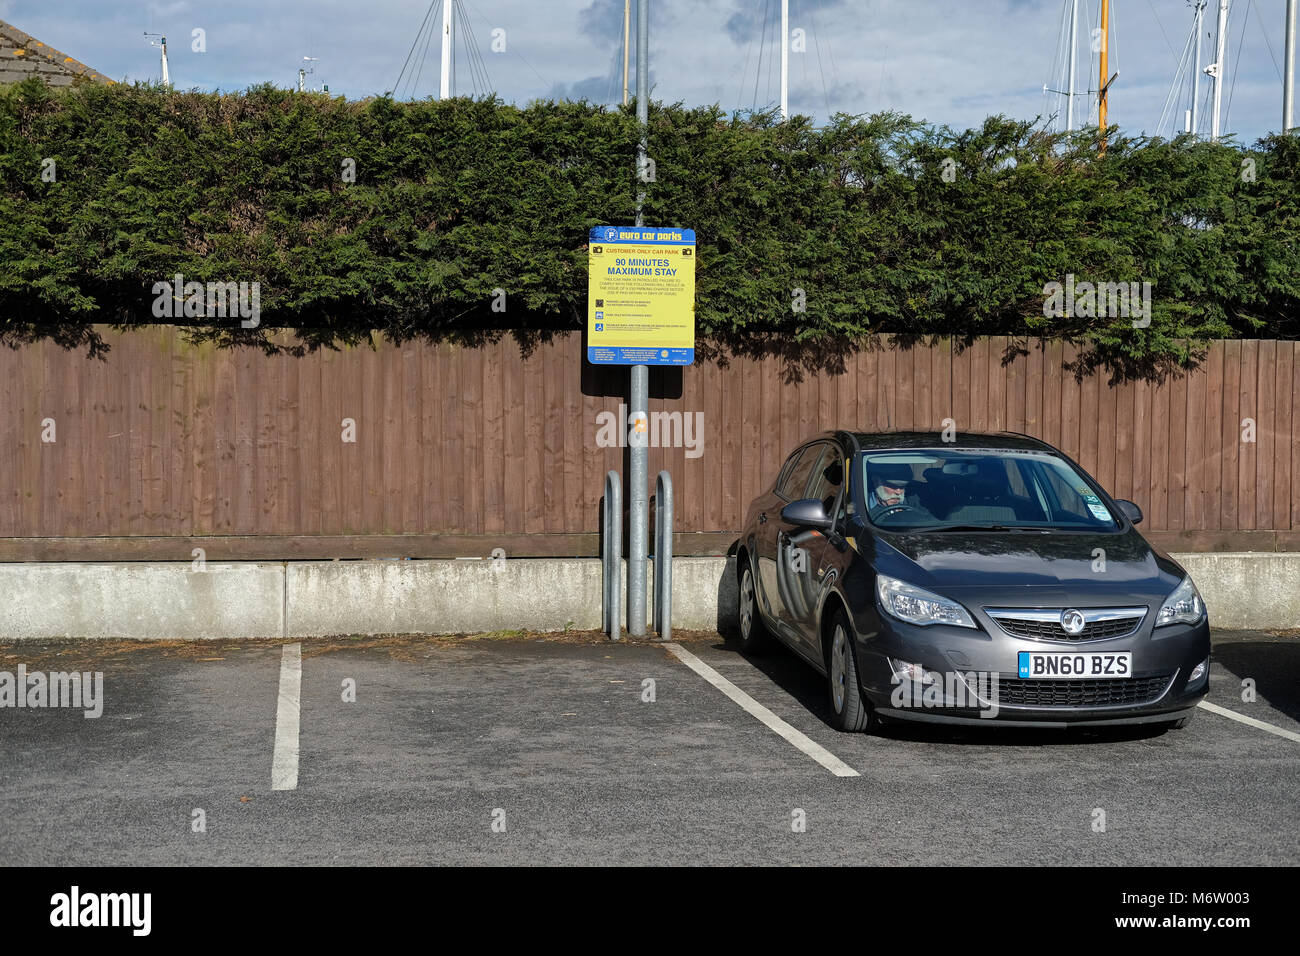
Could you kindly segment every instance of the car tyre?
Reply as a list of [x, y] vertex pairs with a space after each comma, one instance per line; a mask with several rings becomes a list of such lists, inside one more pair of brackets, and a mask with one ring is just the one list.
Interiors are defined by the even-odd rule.
[[739, 586], [739, 628], [742, 650], [749, 654], [760, 654], [771, 646], [771, 636], [765, 625], [759, 608], [755, 582], [750, 561], [746, 557], [742, 564]]
[[859, 685], [851, 625], [843, 608], [837, 608], [830, 624], [831, 628], [827, 664], [828, 684], [833, 725], [839, 730], [847, 732], [863, 732], [875, 729], [878, 720], [870, 703], [863, 698]]

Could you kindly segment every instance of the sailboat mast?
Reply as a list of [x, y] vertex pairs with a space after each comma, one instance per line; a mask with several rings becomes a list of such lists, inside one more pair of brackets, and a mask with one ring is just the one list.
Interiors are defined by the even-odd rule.
[[1219, 140], [1221, 128], [1221, 115], [1222, 85], [1226, 69], [1226, 48], [1229, 0], [1220, 0], [1216, 43], [1217, 49], [1215, 62], [1211, 65], [1214, 82], [1214, 91], [1211, 122], [1211, 139]]
[[1201, 44], [1203, 32], [1204, 9], [1206, 5], [1206, 0], [1197, 0], [1195, 11], [1195, 32], [1196, 36], [1195, 49], [1195, 62], [1193, 74], [1193, 82], [1191, 112], [1191, 119], [1189, 132], [1195, 135], [1199, 128], [1199, 104], [1200, 100], [1199, 87], [1199, 78], [1202, 72], [1201, 63]]
[[1285, 71], [1283, 86], [1283, 133], [1287, 132], [1294, 127], [1294, 85], [1297, 0], [1287, 0], [1286, 16]]
[[623, 89], [622, 104], [626, 107], [629, 97], [629, 52], [630, 30], [630, 8], [631, 0], [625, 0], [624, 9], [623, 36]]
[[789, 27], [788, 23], [789, 7], [789, 0], [781, 0], [781, 29], [782, 33], [781, 48], [781, 88], [780, 109], [782, 121], [788, 118], [788, 89], [789, 45]]
[[1075, 62], [1077, 41], [1078, 0], [1071, 0], [1071, 21], [1069, 39], [1068, 72], [1067, 121], [1067, 131], [1074, 131], [1074, 104], [1076, 77], [1076, 66]]
[[1108, 103], [1108, 42], [1109, 0], [1101, 0], [1100, 30], [1099, 107], [1099, 120], [1098, 125], [1101, 132], [1101, 153], [1105, 151], [1107, 143], [1105, 132], [1107, 127]]
[[451, 95], [451, 61], [452, 39], [452, 11], [454, 0], [443, 0], [443, 19], [441, 53], [441, 67], [440, 100], [447, 100]]

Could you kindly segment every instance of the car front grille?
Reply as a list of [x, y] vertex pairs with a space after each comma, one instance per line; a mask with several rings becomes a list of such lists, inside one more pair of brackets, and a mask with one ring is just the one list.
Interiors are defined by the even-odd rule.
[[1002, 618], [997, 621], [1002, 629], [1013, 635], [1048, 640], [1073, 641], [1083, 641], [1114, 637], [1125, 636], [1134, 632], [1141, 617], [1111, 620], [1086, 623], [1081, 634], [1074, 635], [1068, 634], [1058, 622], [1010, 618]]
[[1086, 609], [1082, 611], [1085, 618], [1083, 630], [1077, 634], [1069, 634], [1061, 624], [1059, 609], [991, 609], [985, 609], [1001, 629], [1010, 635], [1038, 640], [1068, 642], [1072, 643], [1123, 637], [1136, 633], [1146, 615], [1146, 608], [1100, 609]]
[[[1174, 674], [1167, 672], [1162, 674], [1120, 679], [1086, 679], [1080, 680], [1060, 679], [1024, 680], [1014, 675], [1000, 674], [993, 703], [1004, 706], [1043, 707], [1082, 707], [1140, 705], [1155, 701], [1165, 692]], [[982, 683], [975, 688], [983, 695], [992, 689]]]

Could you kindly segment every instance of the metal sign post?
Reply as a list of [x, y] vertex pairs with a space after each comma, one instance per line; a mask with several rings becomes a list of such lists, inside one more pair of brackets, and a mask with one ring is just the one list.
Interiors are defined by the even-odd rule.
[[636, 166], [637, 184], [636, 226], [596, 226], [589, 233], [589, 267], [587, 360], [593, 364], [630, 365], [628, 406], [626, 444], [630, 454], [625, 492], [629, 510], [627, 592], [627, 632], [634, 637], [644, 636], [647, 627], [648, 513], [648, 451], [653, 437], [648, 411], [650, 365], [691, 365], [694, 357], [695, 234], [692, 230], [673, 227], [647, 227], [644, 222], [645, 183], [653, 179], [647, 148], [648, 106], [648, 0], [638, 0], [637, 49], [637, 116], [640, 127]]
[[[628, 632], [633, 636], [644, 636], [646, 623], [646, 563], [648, 531], [647, 479], [648, 465], [648, 447], [644, 444], [633, 444], [629, 451], [629, 554], [628, 577]], [[644, 227], [643, 204], [647, 152], [648, 102], [648, 18], [649, 0], [638, 0], [637, 47], [637, 116], [641, 134], [637, 158], [638, 193], [635, 225]], [[648, 428], [648, 365], [633, 365], [630, 374], [629, 399], [629, 420], [635, 423], [633, 429]]]

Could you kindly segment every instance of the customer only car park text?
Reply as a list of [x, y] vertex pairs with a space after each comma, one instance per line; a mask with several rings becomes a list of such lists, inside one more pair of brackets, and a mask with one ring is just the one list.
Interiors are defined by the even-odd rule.
[[691, 229], [601, 226], [589, 231], [588, 361], [594, 364], [650, 365], [689, 365], [693, 363], [695, 324], [695, 233]]

